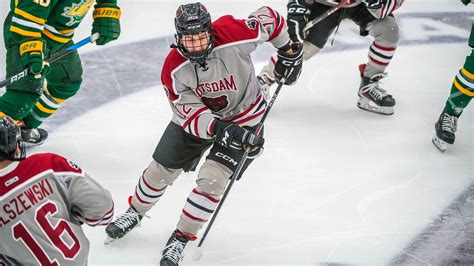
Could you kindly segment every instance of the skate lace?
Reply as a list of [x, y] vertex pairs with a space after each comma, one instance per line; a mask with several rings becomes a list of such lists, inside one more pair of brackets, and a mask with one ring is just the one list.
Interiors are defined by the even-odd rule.
[[179, 262], [183, 260], [183, 252], [185, 245], [186, 244], [176, 239], [172, 239], [174, 240], [168, 245], [164, 248], [164, 252], [163, 257], [168, 259], [174, 263], [178, 264]]
[[371, 78], [371, 82], [360, 89], [361, 94], [362, 93], [366, 93], [366, 92], [375, 99], [377, 100], [381, 100], [386, 96], [388, 95], [386, 91], [387, 90], [382, 89], [381, 86], [381, 79], [385, 78], [387, 75], [387, 73], [380, 73], [375, 75]]
[[457, 118], [446, 113], [445, 112], [442, 118], [442, 125], [441, 123], [442, 129], [443, 131], [447, 131], [453, 133], [456, 131], [457, 123]]
[[131, 226], [135, 222], [137, 222], [137, 226], [140, 226], [141, 223], [139, 214], [133, 211], [127, 211], [118, 217], [114, 224], [123, 230]]

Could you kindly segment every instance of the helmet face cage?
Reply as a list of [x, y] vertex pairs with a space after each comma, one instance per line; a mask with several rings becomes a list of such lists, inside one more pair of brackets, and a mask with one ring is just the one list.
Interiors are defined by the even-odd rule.
[[[211, 21], [210, 15], [205, 6], [198, 2], [190, 4], [181, 5], [176, 12], [175, 23], [176, 33], [175, 37], [179, 51], [189, 60], [204, 64], [207, 57], [211, 52], [214, 46], [214, 36], [212, 32]], [[190, 40], [187, 44], [189, 51], [183, 43], [183, 38], [191, 37], [191, 35], [198, 35], [202, 38], [199, 39], [199, 45], [189, 47]], [[201, 34], [207, 32], [207, 35]], [[202, 47], [206, 49], [197, 49]], [[196, 40], [196, 36], [192, 39]]]
[[[24, 159], [26, 155], [23, 143], [21, 141], [21, 132], [19, 127], [11, 118], [7, 117], [2, 117], [0, 120], [0, 160], [19, 160]], [[17, 146], [17, 143], [20, 144], [21, 153], [19, 157], [16, 157], [15, 154]]]

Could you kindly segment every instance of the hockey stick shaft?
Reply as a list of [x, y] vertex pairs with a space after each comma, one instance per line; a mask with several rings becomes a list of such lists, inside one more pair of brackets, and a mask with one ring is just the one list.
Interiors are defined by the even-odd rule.
[[[214, 213], [199, 242], [197, 248], [201, 247], [209, 232], [223, 204], [233, 185], [237, 178], [240, 174], [246, 161], [250, 151], [250, 149], [246, 149], [236, 169], [233, 174], [225, 191]], [[255, 132], [256, 135], [260, 135], [262, 129], [265, 121], [279, 93], [284, 84], [285, 80], [281, 79], [279, 84], [271, 99], [268, 104], [266, 111], [263, 115], [261, 120], [257, 126]]]
[[[78, 42], [73, 45], [66, 48], [53, 55], [47, 59], [46, 58], [45, 62], [50, 63], [52, 63], [65, 56], [69, 54], [83, 46], [89, 43], [94, 43], [99, 37], [99, 33], [95, 33], [90, 36]], [[29, 72], [29, 69], [25, 69], [20, 72], [0, 82], [0, 88], [4, 87], [17, 81], [27, 76]]]
[[317, 24], [328, 17], [333, 14], [340, 9], [350, 4], [352, 2], [350, 1], [342, 1], [337, 5], [324, 12], [324, 13], [312, 20], [307, 23], [303, 30], [306, 36], [307, 35], [309, 30]]

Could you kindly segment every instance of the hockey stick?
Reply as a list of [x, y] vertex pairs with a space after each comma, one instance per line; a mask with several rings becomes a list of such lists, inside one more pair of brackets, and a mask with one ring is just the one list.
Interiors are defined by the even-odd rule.
[[[195, 261], [199, 260], [202, 256], [202, 249], [201, 247], [207, 236], [225, 200], [238, 176], [239, 176], [246, 161], [250, 151], [250, 149], [246, 149], [236, 169], [233, 174], [225, 191], [210, 221], [199, 242], [194, 254], [193, 259]], [[258, 124], [255, 131], [255, 135], [259, 135], [263, 127], [264, 122], [270, 111], [279, 93], [285, 82], [285, 78], [282, 78], [273, 95], [268, 104], [268, 106], [261, 120]]]
[[[99, 37], [99, 33], [95, 33], [90, 36], [80, 41], [75, 44], [60, 51], [56, 53], [47, 59], [46, 58], [45, 62], [50, 63], [52, 63], [61, 58], [67, 55], [81, 47], [89, 43], [94, 43]], [[27, 76], [29, 72], [29, 69], [24, 69], [24, 70], [0, 82], [0, 88], [4, 87], [17, 81]]]
[[353, 1], [349, 0], [344, 0], [346, 1], [342, 1], [337, 5], [324, 12], [324, 13], [312, 20], [307, 23], [303, 30], [305, 37], [307, 36], [309, 30], [313, 27], [318, 23], [325, 19], [340, 9], [343, 8], [348, 5]]

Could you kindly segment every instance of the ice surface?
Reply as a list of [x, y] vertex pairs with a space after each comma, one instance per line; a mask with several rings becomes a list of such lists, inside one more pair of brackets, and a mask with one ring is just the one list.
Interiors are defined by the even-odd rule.
[[[472, 106], [465, 111], [459, 122], [456, 145], [442, 155], [431, 143], [434, 125], [448, 95], [453, 77], [470, 51], [466, 44], [470, 26], [466, 14], [456, 16], [449, 12], [471, 12], [474, 7], [465, 7], [455, 1], [432, 1], [408, 1], [400, 11], [403, 41], [388, 69], [389, 75], [382, 85], [396, 98], [395, 115], [387, 117], [361, 111], [356, 106], [359, 77], [356, 65], [366, 61], [368, 38], [359, 38], [348, 23], [338, 33], [335, 46], [305, 63], [303, 72], [297, 85], [283, 89], [267, 121], [265, 153], [248, 168], [241, 181], [235, 184], [204, 245], [204, 255], [199, 262], [191, 262], [194, 242], [187, 249], [184, 264], [213, 265], [219, 264], [234, 265], [325, 265], [346, 264], [369, 265], [438, 263], [453, 253], [432, 249], [446, 242], [436, 232], [455, 232], [449, 240], [451, 251], [460, 252], [457, 244], [466, 243], [470, 226], [462, 226], [471, 213], [470, 187], [474, 180], [474, 116]], [[45, 124], [52, 134], [46, 144], [31, 151], [52, 151], [69, 157], [84, 168], [112, 192], [118, 213], [126, 210], [128, 196], [132, 193], [139, 176], [151, 159], [151, 155], [172, 114], [159, 81], [160, 58], [165, 54], [173, 32], [172, 20], [175, 7], [184, 1], [151, 1], [123, 1], [123, 32], [120, 40], [108, 48], [88, 47], [84, 50], [85, 78], [83, 90]], [[149, 214], [152, 218], [143, 220], [141, 227], [123, 239], [104, 247], [104, 228], [84, 228], [91, 241], [90, 265], [156, 265], [162, 248], [175, 226], [186, 198], [193, 187], [196, 173], [188, 173], [181, 176]], [[262, 4], [270, 4], [285, 13], [285, 1], [204, 1], [215, 18], [228, 12], [242, 18]], [[258, 51], [256, 69], [260, 69], [267, 54]], [[76, 34], [78, 40], [88, 34], [89, 30], [85, 25]], [[421, 235], [428, 241], [417, 241]], [[462, 206], [462, 211], [452, 206]]]

